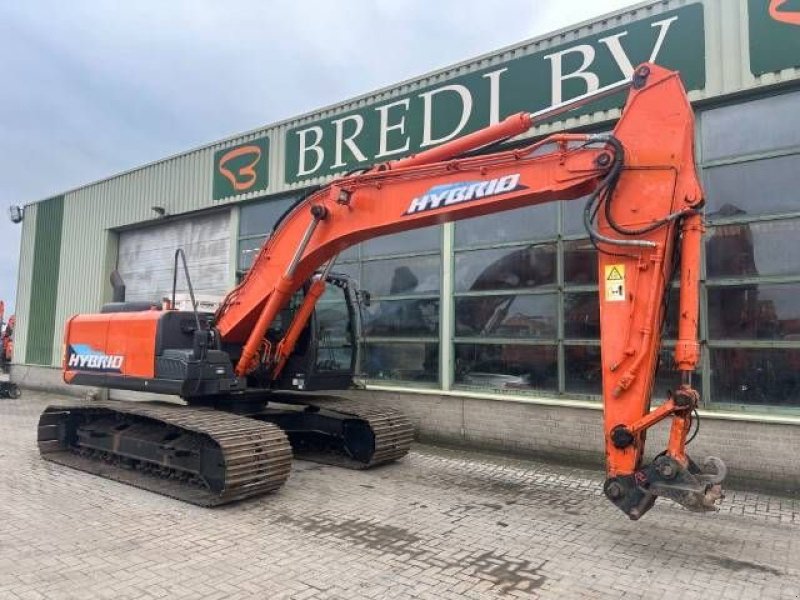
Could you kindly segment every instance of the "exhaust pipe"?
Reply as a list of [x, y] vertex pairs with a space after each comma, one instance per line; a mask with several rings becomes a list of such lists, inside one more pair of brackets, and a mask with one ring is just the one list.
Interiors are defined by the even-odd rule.
[[117, 269], [115, 269], [110, 276], [110, 282], [113, 289], [112, 301], [121, 303], [125, 302], [126, 292], [126, 288], [125, 283]]

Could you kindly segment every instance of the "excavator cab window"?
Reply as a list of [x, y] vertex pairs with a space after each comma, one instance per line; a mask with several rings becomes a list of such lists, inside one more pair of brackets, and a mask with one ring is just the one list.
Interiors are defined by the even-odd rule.
[[[353, 282], [345, 276], [329, 275], [325, 293], [318, 302], [314, 313], [302, 334], [277, 383], [277, 388], [306, 391], [348, 389], [351, 385], [357, 357], [358, 316], [357, 295]], [[270, 332], [270, 337], [284, 332], [302, 302], [304, 292], [298, 292], [279, 316]]]
[[[286, 333], [293, 319], [305, 296], [305, 289], [300, 289], [291, 298], [288, 304], [279, 312], [267, 331], [267, 337], [272, 343], [276, 343], [280, 341]], [[302, 338], [299, 344], [301, 346], [304, 340]]]
[[317, 372], [333, 372], [345, 370], [350, 370], [354, 359], [356, 346], [353, 339], [352, 330], [353, 323], [350, 316], [351, 312], [346, 290], [335, 286], [329, 286], [324, 297], [317, 303], [316, 314], [318, 337], [317, 355], [315, 364]]

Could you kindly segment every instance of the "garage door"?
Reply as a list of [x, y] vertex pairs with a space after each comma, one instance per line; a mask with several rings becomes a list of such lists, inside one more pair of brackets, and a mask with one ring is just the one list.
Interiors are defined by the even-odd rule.
[[[195, 292], [199, 295], [218, 298], [223, 297], [230, 286], [229, 270], [230, 258], [229, 212], [225, 211], [169, 221], [120, 233], [118, 263], [117, 268], [126, 284], [126, 301], [158, 301], [171, 295], [174, 255], [177, 248], [184, 248]], [[187, 291], [182, 271], [178, 271], [178, 292]]]

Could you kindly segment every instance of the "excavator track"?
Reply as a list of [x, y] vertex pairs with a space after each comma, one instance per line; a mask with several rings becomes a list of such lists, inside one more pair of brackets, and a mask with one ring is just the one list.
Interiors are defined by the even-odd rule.
[[38, 446], [44, 459], [201, 506], [216, 506], [272, 492], [283, 485], [290, 474], [292, 451], [285, 434], [277, 427], [268, 423], [212, 409], [158, 403], [114, 402], [48, 407], [41, 415], [38, 428]]
[[[378, 407], [370, 403], [332, 397], [328, 398], [314, 398], [299, 414], [303, 416], [299, 426], [293, 425], [296, 421], [283, 415], [273, 418], [267, 413], [256, 417], [273, 422], [286, 431], [292, 444], [295, 458], [352, 469], [366, 469], [399, 460], [409, 452], [413, 438], [413, 427], [409, 419], [397, 410]], [[296, 429], [306, 433], [310, 430], [327, 431], [329, 435], [309, 439]]]

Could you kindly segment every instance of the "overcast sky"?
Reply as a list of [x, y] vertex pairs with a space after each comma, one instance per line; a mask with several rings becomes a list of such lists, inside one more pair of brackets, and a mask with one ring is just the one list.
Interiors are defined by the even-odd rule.
[[144, 1], [136, 2], [0, 0], [0, 175], [0, 298], [14, 305], [20, 228], [6, 218], [9, 205], [29, 203], [193, 147], [318, 108], [633, 4], [630, 0], [306, 0]]

